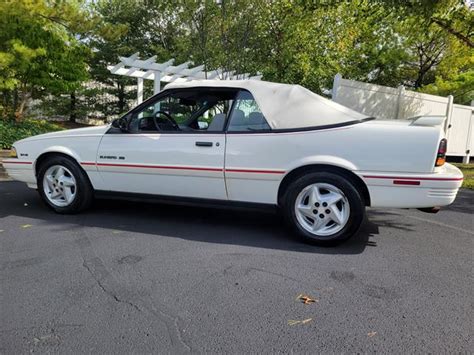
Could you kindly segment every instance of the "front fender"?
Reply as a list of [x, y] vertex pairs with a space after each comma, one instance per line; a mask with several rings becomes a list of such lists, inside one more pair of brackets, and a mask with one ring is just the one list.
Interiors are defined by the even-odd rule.
[[34, 161], [33, 166], [36, 172], [36, 164], [39, 158], [45, 154], [50, 153], [60, 153], [69, 156], [74, 159], [80, 164], [81, 160], [81, 158], [78, 153], [70, 148], [63, 146], [48, 146], [48, 147], [44, 149], [39, 153]]

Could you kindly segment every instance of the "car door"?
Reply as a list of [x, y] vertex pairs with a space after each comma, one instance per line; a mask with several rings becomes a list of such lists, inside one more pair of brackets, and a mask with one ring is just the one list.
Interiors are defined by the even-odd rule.
[[128, 131], [124, 132], [114, 128], [104, 135], [97, 152], [97, 167], [109, 191], [116, 191], [134, 193], [227, 200], [224, 174], [225, 135], [223, 131], [227, 112], [222, 102], [220, 111], [214, 101], [219, 100], [219, 94], [227, 100], [232, 93], [211, 93], [183, 89], [160, 94], [138, 107], [129, 114]]
[[286, 136], [273, 133], [258, 105], [251, 93], [245, 90], [241, 90], [235, 100], [228, 122], [226, 142], [225, 174], [227, 191], [229, 200], [262, 203], [277, 204], [278, 189], [285, 172], [283, 163], [289, 154], [287, 148], [291, 148], [286, 141]]

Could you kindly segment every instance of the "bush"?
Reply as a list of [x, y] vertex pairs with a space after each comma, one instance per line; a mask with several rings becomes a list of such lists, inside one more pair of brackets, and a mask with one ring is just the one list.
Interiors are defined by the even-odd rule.
[[44, 133], [61, 130], [63, 129], [60, 125], [50, 122], [43, 120], [33, 120], [29, 119], [18, 122], [8, 119], [0, 119], [0, 141], [1, 149], [10, 149], [13, 143], [18, 140], [28, 137]]

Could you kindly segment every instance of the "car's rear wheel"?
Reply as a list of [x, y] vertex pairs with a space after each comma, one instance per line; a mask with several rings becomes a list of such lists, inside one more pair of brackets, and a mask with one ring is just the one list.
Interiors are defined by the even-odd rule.
[[356, 234], [364, 218], [365, 206], [360, 193], [354, 185], [348, 179], [333, 173], [315, 172], [299, 177], [290, 184], [284, 196], [284, 208], [285, 216], [291, 227], [307, 242], [320, 245], [334, 245], [346, 240]]
[[76, 162], [66, 157], [57, 155], [59, 156], [52, 156], [40, 164], [37, 180], [39, 193], [44, 202], [55, 211], [59, 213], [69, 214], [79, 212], [90, 206], [93, 198], [93, 190], [88, 178], [85, 173]]

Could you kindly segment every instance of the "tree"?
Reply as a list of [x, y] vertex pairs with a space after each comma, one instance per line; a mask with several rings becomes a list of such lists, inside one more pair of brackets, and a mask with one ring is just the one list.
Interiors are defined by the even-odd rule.
[[183, 61], [192, 59], [196, 65], [203, 64], [207, 72], [220, 68], [225, 72], [236, 71], [234, 72], [256, 74], [258, 63], [255, 50], [258, 46], [257, 40], [259, 33], [257, 26], [258, 18], [258, 4], [261, 0], [254, 1], [244, 0], [237, 1], [233, 0], [214, 1], [208, 0], [199, 2], [179, 1], [174, 10], [178, 14], [177, 18], [178, 26], [177, 31], [183, 35], [177, 41], [177, 48], [180, 52]]
[[[47, 94], [55, 95], [66, 92], [70, 92], [79, 86], [81, 82], [87, 79], [86, 61], [89, 54], [88, 47], [69, 34], [68, 29], [69, 24], [76, 23], [76, 16], [80, 16], [80, 9], [76, 2], [53, 2], [20, 0], [13, 2], [0, 2], [0, 66], [2, 70], [0, 76], [0, 89], [3, 95], [3, 115], [13, 112], [18, 120], [22, 118], [30, 99], [42, 97]], [[65, 16], [70, 15], [71, 23]]]
[[474, 48], [473, 36], [474, 24], [474, 13], [468, 6], [467, 2], [463, 0], [441, 0], [436, 2], [430, 1], [424, 1], [420, 4], [413, 2], [400, 3], [403, 8], [411, 14], [415, 14], [424, 19], [424, 21], [437, 26], [447, 34], [454, 37], [468, 47]]
[[[127, 110], [134, 93], [126, 88], [137, 83], [133, 79], [111, 75], [106, 66], [118, 63], [118, 56], [128, 56], [138, 51], [142, 57], [156, 56], [159, 63], [174, 57], [178, 63], [190, 60], [196, 65], [204, 64], [207, 71], [220, 68], [241, 73], [263, 73], [264, 79], [303, 85], [318, 93], [328, 94], [334, 75], [339, 72], [347, 78], [391, 86], [404, 85], [418, 90], [442, 94], [455, 92], [457, 102], [466, 102], [471, 95], [473, 54], [472, 49], [473, 14], [461, 0], [419, 1], [398, 2], [357, 0], [348, 2], [318, 2], [283, 0], [95, 0], [50, 1], [46, 0], [19, 1], [0, 4], [0, 88], [4, 113], [14, 111], [20, 118], [30, 98], [42, 98], [52, 110], [69, 116], [73, 120], [85, 110], [98, 111], [105, 115], [117, 115]], [[87, 78], [93, 79], [86, 87], [82, 84]]]
[[[89, 43], [94, 52], [90, 62], [90, 73], [94, 81], [106, 87], [104, 92], [114, 97], [116, 101], [112, 104], [104, 104], [99, 101], [90, 101], [93, 107], [106, 115], [118, 115], [127, 110], [133, 93], [127, 90], [127, 86], [136, 85], [136, 81], [130, 78], [112, 75], [106, 66], [115, 65], [119, 60], [119, 56], [129, 56], [138, 51], [142, 57], [157, 55], [157, 61], [166, 61], [176, 53], [175, 38], [179, 37], [179, 33], [175, 32], [173, 24], [175, 16], [172, 12], [172, 2], [132, 0], [102, 0], [91, 4], [91, 8], [102, 20], [115, 28], [115, 34], [107, 33], [91, 37]], [[96, 89], [92, 89], [91, 93], [95, 93]], [[93, 98], [94, 94], [88, 97]]]
[[256, 49], [259, 53], [259, 60], [262, 64], [265, 78], [278, 81], [301, 84], [319, 93], [326, 92], [331, 86], [334, 75], [338, 72], [349, 78], [392, 85], [399, 82], [398, 68], [405, 57], [405, 53], [396, 39], [394, 28], [398, 18], [386, 10], [383, 3], [362, 1], [342, 2], [296, 2], [283, 0], [270, 3], [260, 2], [261, 11], [259, 21], [261, 34], [259, 45]]

